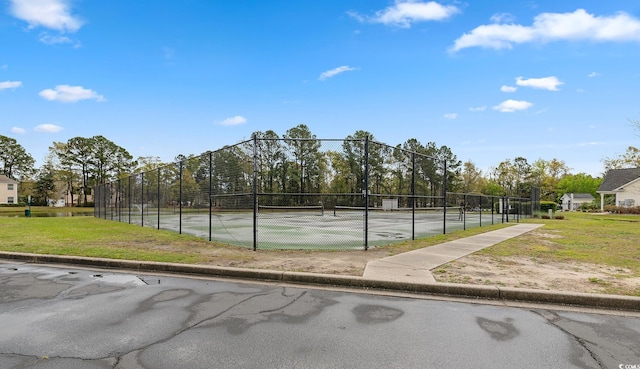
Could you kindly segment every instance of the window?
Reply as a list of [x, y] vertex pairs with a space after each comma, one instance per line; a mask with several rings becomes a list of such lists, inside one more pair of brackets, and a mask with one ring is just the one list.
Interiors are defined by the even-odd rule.
[[7, 203], [9, 204], [13, 204], [14, 202], [14, 197], [8, 197], [7, 199]]
[[8, 185], [7, 183], [7, 188], [10, 192], [11, 191], [14, 189], [14, 184], [10, 183]]

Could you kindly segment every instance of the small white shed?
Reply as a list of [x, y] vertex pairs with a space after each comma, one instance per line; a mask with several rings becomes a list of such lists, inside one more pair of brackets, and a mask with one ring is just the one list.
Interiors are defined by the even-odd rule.
[[595, 198], [591, 194], [587, 193], [566, 193], [561, 197], [562, 207], [562, 211], [575, 211], [580, 208], [583, 204], [589, 204], [593, 202]]

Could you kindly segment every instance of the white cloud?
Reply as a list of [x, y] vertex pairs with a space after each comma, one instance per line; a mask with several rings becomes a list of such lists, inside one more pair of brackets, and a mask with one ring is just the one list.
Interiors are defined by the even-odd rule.
[[480, 106], [478, 107], [470, 107], [469, 110], [473, 112], [478, 112], [486, 110], [486, 106]]
[[498, 105], [493, 107], [492, 109], [502, 112], [513, 112], [521, 110], [525, 110], [534, 105], [529, 102], [509, 99], [504, 101]]
[[577, 145], [581, 147], [590, 146], [599, 146], [604, 144], [602, 142], [590, 141], [592, 142], [586, 142], [580, 143]]
[[538, 89], [544, 89], [552, 91], [558, 91], [558, 86], [564, 84], [564, 82], [559, 81], [557, 77], [553, 76], [549, 76], [551, 77], [537, 78], [523, 79], [523, 77], [516, 77], [516, 84], [519, 86], [530, 87]]
[[592, 72], [588, 74], [587, 77], [593, 78], [594, 77], [600, 76], [601, 74], [597, 72]]
[[337, 68], [323, 72], [319, 77], [319, 80], [325, 80], [334, 76], [348, 71], [353, 71], [357, 69], [347, 66], [342, 66]]
[[4, 82], [0, 82], [0, 90], [10, 89], [17, 88], [23, 85], [21, 81], [6, 81]]
[[25, 134], [26, 132], [26, 130], [22, 128], [18, 127], [12, 127], [11, 130], [12, 133], [17, 134]]
[[56, 30], [62, 32], [76, 32], [82, 25], [82, 21], [78, 18], [70, 13], [70, 0], [10, 0], [10, 13], [17, 18], [25, 21], [29, 24], [29, 28], [43, 27]]
[[61, 44], [71, 43], [74, 41], [73, 40], [66, 36], [53, 36], [45, 32], [42, 32], [39, 37], [39, 41], [43, 43], [48, 45]]
[[456, 113], [447, 113], [449, 114], [444, 114], [444, 118], [449, 120], [453, 120], [457, 118], [458, 114]]
[[499, 89], [503, 92], [510, 93], [512, 93], [517, 91], [517, 87], [504, 85]]
[[533, 42], [548, 42], [564, 40], [574, 41], [583, 40], [602, 42], [612, 41], [616, 42], [635, 41], [640, 41], [640, 20], [622, 12], [609, 16], [597, 16], [588, 13], [583, 9], [578, 9], [572, 13], [543, 13], [536, 16], [531, 26], [524, 26], [511, 23], [507, 24], [498, 24], [482, 25], [456, 39], [450, 51], [455, 52], [468, 47], [480, 47], [498, 49], [511, 49], [514, 44]]
[[382, 10], [376, 12], [374, 16], [362, 16], [355, 12], [348, 12], [349, 15], [362, 22], [381, 23], [387, 25], [392, 25], [404, 28], [409, 28], [412, 23], [427, 21], [438, 21], [446, 19], [461, 11], [456, 7], [451, 5], [442, 5], [434, 1], [425, 2], [417, 0], [396, 0], [394, 5]]
[[60, 131], [64, 128], [53, 124], [42, 124], [37, 126], [34, 130], [37, 132], [50, 133], [55, 133]]
[[243, 124], [247, 122], [248, 121], [245, 117], [237, 115], [232, 117], [227, 118], [220, 122], [221, 125], [228, 126], [233, 126]]
[[512, 14], [506, 13], [498, 13], [493, 15], [492, 15], [490, 19], [493, 23], [512, 23], [515, 19], [515, 18]]
[[47, 100], [65, 102], [76, 102], [82, 100], [86, 100], [90, 99], [95, 100], [98, 102], [103, 102], [107, 100], [101, 95], [92, 90], [83, 88], [82, 86], [59, 85], [52, 89], [47, 89], [40, 92], [39, 95]]

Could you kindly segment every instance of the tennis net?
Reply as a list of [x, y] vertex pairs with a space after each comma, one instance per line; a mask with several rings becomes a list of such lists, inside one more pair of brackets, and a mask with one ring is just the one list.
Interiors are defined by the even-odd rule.
[[278, 206], [258, 205], [258, 213], [261, 214], [284, 215], [289, 215], [289, 214], [297, 216], [304, 215], [316, 215], [320, 216], [324, 215], [324, 206], [320, 205], [302, 206]]
[[363, 216], [367, 210], [370, 217], [371, 216], [385, 218], [409, 218], [413, 216], [420, 217], [426, 217], [441, 216], [443, 208], [439, 207], [402, 208], [384, 209], [380, 207], [371, 207], [367, 208], [363, 207], [347, 206], [335, 206], [333, 210], [333, 215], [337, 217], [344, 216], [346, 217], [351, 216]]

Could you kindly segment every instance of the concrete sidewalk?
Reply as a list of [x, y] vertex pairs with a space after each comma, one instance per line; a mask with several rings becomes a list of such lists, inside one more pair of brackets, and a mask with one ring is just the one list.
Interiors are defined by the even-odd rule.
[[369, 262], [366, 266], [363, 276], [366, 279], [413, 283], [432, 283], [436, 282], [430, 270], [447, 263], [511, 238], [518, 236], [542, 226], [542, 224], [518, 224], [513, 226], [440, 244], [392, 256]]

